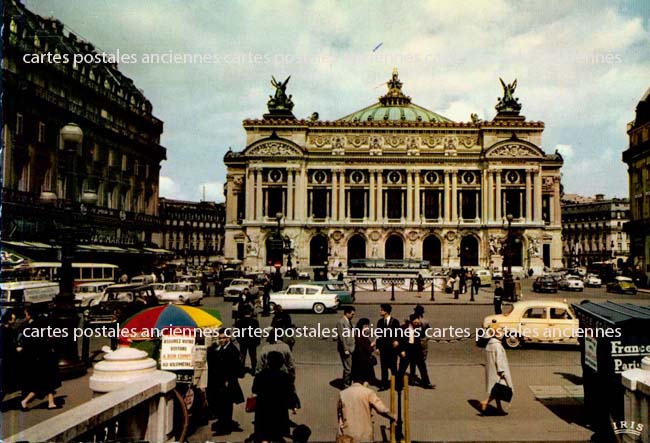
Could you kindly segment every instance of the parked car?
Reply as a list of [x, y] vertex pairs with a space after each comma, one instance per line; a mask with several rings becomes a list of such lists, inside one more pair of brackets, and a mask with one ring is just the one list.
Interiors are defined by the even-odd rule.
[[550, 276], [539, 276], [534, 280], [532, 287], [534, 292], [545, 292], [558, 293], [558, 284], [556, 280]]
[[602, 281], [598, 275], [592, 274], [587, 274], [583, 281], [585, 281], [584, 282], [585, 287], [596, 287], [600, 288], [602, 285]]
[[566, 274], [559, 282], [558, 285], [558, 289], [569, 291], [578, 291], [580, 292], [584, 290], [584, 284], [582, 280], [579, 276]]
[[289, 286], [286, 290], [272, 293], [270, 295], [270, 304], [271, 308], [279, 304], [285, 310], [311, 310], [317, 314], [322, 314], [328, 309], [337, 309], [339, 302], [338, 295], [327, 292], [324, 286], [309, 284], [296, 284]]
[[558, 301], [536, 300], [513, 302], [511, 311], [507, 314], [491, 315], [484, 318], [483, 323], [484, 328], [491, 327], [502, 328], [505, 333], [503, 340], [504, 345], [512, 349], [520, 347], [524, 343], [555, 343], [578, 344], [578, 338], [576, 334], [579, 326], [578, 320], [567, 303]]
[[153, 275], [149, 274], [143, 274], [141, 275], [135, 276], [131, 278], [130, 282], [134, 284], [138, 284], [142, 285], [145, 284], [150, 284], [155, 282], [155, 278]]
[[635, 295], [637, 292], [637, 288], [632, 279], [628, 277], [621, 276], [617, 276], [612, 282], [607, 283], [606, 290], [608, 292], [624, 293], [631, 294]]
[[493, 277], [492, 273], [489, 270], [485, 269], [480, 269], [475, 271], [476, 275], [480, 278], [480, 285], [483, 286], [490, 286], [492, 285]]
[[89, 283], [83, 283], [74, 287], [75, 305], [82, 308], [98, 303], [101, 299], [106, 288], [113, 284], [109, 282], [93, 282]]
[[158, 302], [152, 285], [128, 284], [118, 284], [107, 287], [101, 300], [95, 305], [88, 307], [84, 312], [84, 316], [85, 326], [89, 327], [114, 324], [123, 322], [130, 317], [145, 308], [158, 305]]
[[231, 281], [229, 286], [224, 290], [224, 300], [235, 300], [239, 299], [240, 295], [243, 293], [244, 289], [248, 289], [249, 293], [257, 297], [259, 291], [258, 287], [254, 283], [253, 279], [242, 278], [238, 278]]
[[168, 283], [164, 285], [164, 290], [160, 292], [156, 291], [156, 296], [161, 303], [188, 304], [200, 305], [203, 295], [203, 294], [198, 285], [194, 283], [182, 282], [176, 283]]
[[319, 281], [311, 283], [310, 284], [321, 286], [325, 287], [325, 292], [329, 293], [333, 293], [337, 295], [339, 300], [339, 304], [351, 304], [355, 302], [355, 297], [352, 296], [350, 289], [347, 284], [343, 281], [335, 280], [329, 280], [325, 281]]

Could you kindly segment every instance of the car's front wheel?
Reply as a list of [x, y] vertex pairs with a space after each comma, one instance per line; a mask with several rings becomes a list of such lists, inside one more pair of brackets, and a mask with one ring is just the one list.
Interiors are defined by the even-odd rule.
[[269, 309], [270, 311], [274, 311], [275, 309], [276, 303], [274, 302], [269, 302]]
[[522, 343], [520, 337], [516, 335], [507, 335], [503, 340], [506, 347], [510, 349], [517, 349], [517, 348], [521, 347]]
[[325, 305], [321, 303], [315, 303], [313, 306], [313, 312], [317, 314], [321, 314], [325, 312]]

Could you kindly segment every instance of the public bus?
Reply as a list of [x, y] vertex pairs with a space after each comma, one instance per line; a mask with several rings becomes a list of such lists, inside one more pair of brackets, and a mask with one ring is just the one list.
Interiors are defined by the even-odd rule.
[[614, 264], [610, 262], [594, 262], [587, 266], [587, 274], [593, 274], [598, 275], [602, 282], [605, 283], [613, 280], [616, 276], [616, 269]]
[[[102, 263], [72, 263], [74, 282], [75, 285], [83, 283], [96, 282], [114, 282], [118, 276], [118, 266], [112, 264]], [[30, 262], [19, 266], [13, 269], [16, 274], [20, 274], [24, 279], [31, 280], [39, 280], [60, 281], [61, 262]]]
[[429, 265], [429, 261], [415, 260], [365, 259], [351, 259], [347, 271], [348, 276], [365, 277], [415, 277], [419, 274], [426, 278], [431, 276]]

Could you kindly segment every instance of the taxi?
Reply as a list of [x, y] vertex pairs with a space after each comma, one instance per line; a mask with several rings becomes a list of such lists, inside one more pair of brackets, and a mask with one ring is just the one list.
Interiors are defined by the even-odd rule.
[[578, 344], [578, 334], [579, 322], [571, 308], [566, 302], [545, 300], [528, 300], [513, 303], [509, 312], [497, 315], [491, 315], [484, 318], [483, 323], [483, 328], [500, 328], [505, 332], [503, 340], [504, 346], [513, 349], [519, 348], [525, 343], [555, 343]]

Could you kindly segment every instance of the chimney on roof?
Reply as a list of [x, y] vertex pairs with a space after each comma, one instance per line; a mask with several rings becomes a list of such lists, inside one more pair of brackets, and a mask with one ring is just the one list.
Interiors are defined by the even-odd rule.
[[598, 201], [603, 201], [604, 199], [604, 194], [596, 194], [595, 196], [595, 200]]

